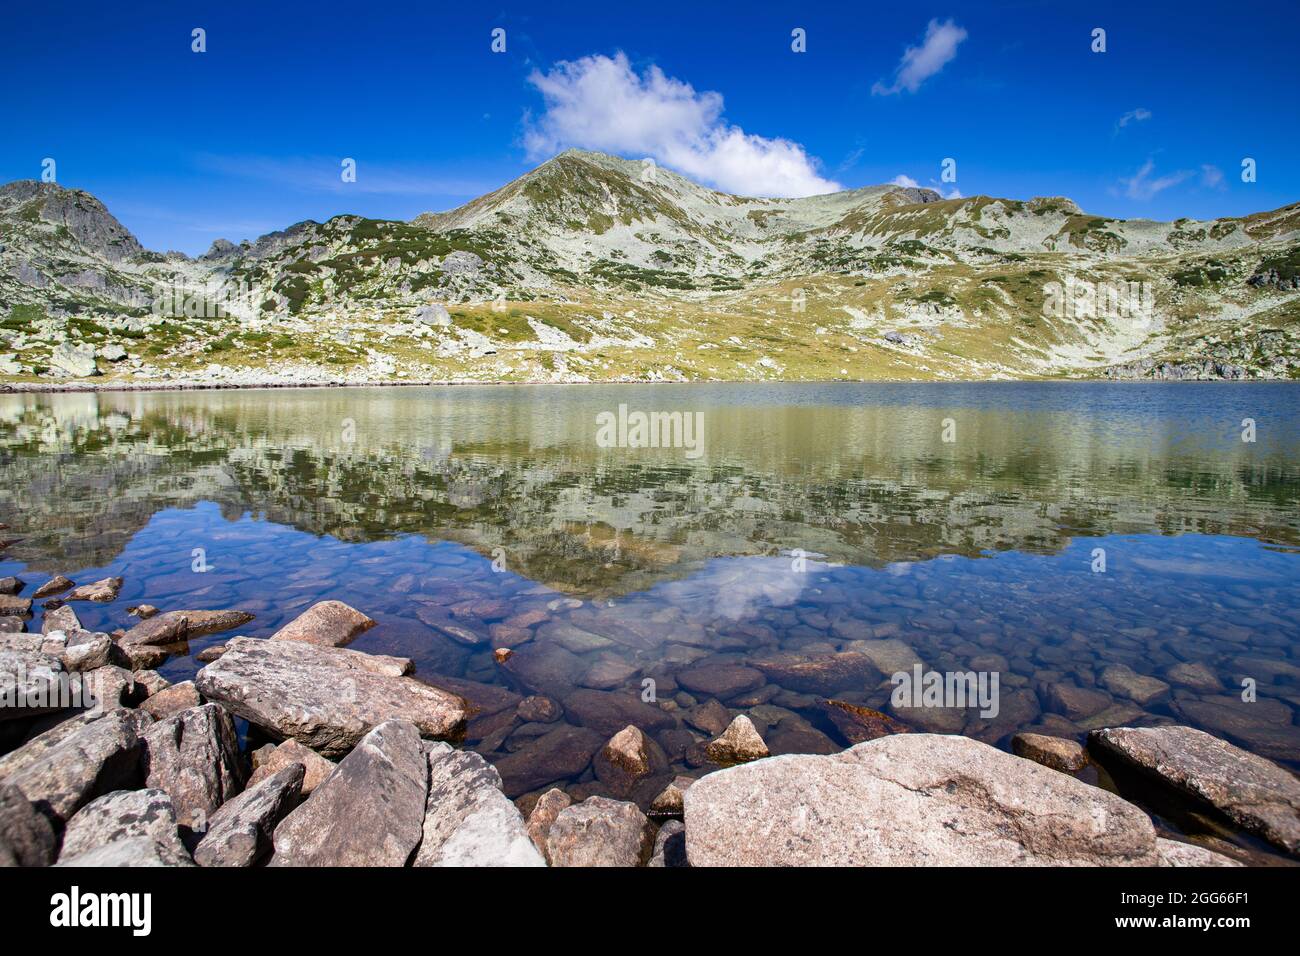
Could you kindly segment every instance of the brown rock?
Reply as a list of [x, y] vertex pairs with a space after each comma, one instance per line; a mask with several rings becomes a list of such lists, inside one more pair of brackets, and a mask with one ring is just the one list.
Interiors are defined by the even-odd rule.
[[561, 811], [570, 806], [572, 801], [568, 794], [557, 788], [552, 788], [539, 797], [527, 819], [527, 828], [530, 838], [549, 863], [547, 842], [551, 827]]
[[894, 718], [875, 710], [843, 701], [830, 699], [820, 699], [817, 703], [819, 709], [851, 745], [864, 742], [893, 734], [911, 732], [911, 728]]
[[765, 682], [763, 673], [750, 667], [732, 663], [710, 662], [706, 660], [682, 670], [675, 675], [679, 684], [691, 692], [724, 700], [755, 689]]
[[554, 729], [533, 740], [531, 744], [497, 761], [496, 767], [501, 777], [504, 792], [512, 798], [547, 785], [576, 777], [587, 768], [596, 752], [604, 745], [604, 738], [589, 728], [560, 724]]
[[110, 577], [85, 585], [77, 586], [62, 599], [66, 602], [82, 600], [100, 603], [107, 603], [116, 599], [124, 580], [119, 577]]
[[1070, 773], [1083, 769], [1087, 764], [1087, 757], [1083, 747], [1075, 741], [1031, 733], [1024, 732], [1013, 735], [1011, 742], [1012, 753], [1059, 771]]
[[645, 865], [652, 854], [655, 828], [635, 804], [598, 797], [591, 797], [582, 803], [565, 808], [558, 814], [549, 831], [547, 856], [552, 866], [563, 867], [633, 867]]
[[33, 592], [32, 597], [35, 599], [41, 599], [56, 594], [60, 593], [75, 586], [73, 581], [62, 575], [58, 575], [47, 582]]
[[748, 717], [742, 715], [735, 718], [723, 734], [705, 746], [705, 752], [710, 760], [723, 766], [728, 766], [760, 759], [769, 755], [768, 748]]
[[653, 773], [666, 769], [667, 761], [658, 745], [646, 737], [639, 728], [629, 725], [612, 737], [593, 759], [593, 765], [597, 778], [616, 796], [627, 797], [639, 781]]
[[179, 825], [203, 832], [212, 815], [223, 803], [242, 789], [247, 777], [238, 746], [238, 737], [231, 717], [220, 705], [211, 703], [184, 711], [154, 724], [145, 735], [144, 769], [148, 786], [165, 790], [171, 798]]
[[551, 723], [560, 719], [563, 715], [563, 709], [557, 702], [548, 697], [539, 695], [533, 695], [523, 699], [518, 706], [517, 714], [522, 721], [530, 722]]
[[764, 674], [767, 680], [798, 692], [824, 695], [847, 690], [864, 691], [876, 686], [881, 678], [881, 673], [869, 657], [861, 653], [846, 652], [833, 654], [810, 656], [789, 655], [753, 661], [752, 665]]
[[278, 631], [270, 639], [274, 641], [296, 641], [326, 647], [343, 647], [377, 623], [371, 618], [340, 601], [328, 600], [314, 605]]
[[202, 705], [202, 701], [193, 681], [186, 681], [168, 687], [148, 697], [139, 705], [139, 709], [148, 713], [158, 721]]
[[406, 866], [422, 839], [429, 776], [427, 759], [416, 724], [403, 720], [388, 720], [373, 728], [304, 803], [287, 816], [275, 830], [273, 866]]
[[309, 796], [335, 770], [336, 764], [294, 740], [288, 740], [276, 746], [269, 748], [269, 752], [261, 759], [249, 780], [247, 786], [252, 787], [289, 766], [300, 763], [304, 768], [305, 774], [301, 784], [301, 792], [304, 797]]

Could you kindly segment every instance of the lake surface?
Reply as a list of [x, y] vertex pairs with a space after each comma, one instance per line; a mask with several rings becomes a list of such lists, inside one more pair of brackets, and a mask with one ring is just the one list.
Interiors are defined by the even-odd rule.
[[[131, 626], [124, 608], [145, 601], [162, 609], [243, 607], [258, 617], [237, 633], [266, 637], [318, 599], [342, 599], [380, 622], [351, 646], [413, 658], [424, 680], [453, 679], [481, 707], [466, 742], [499, 764], [512, 797], [559, 781], [578, 797], [603, 790], [571, 751], [589, 746], [589, 735], [559, 732], [584, 725], [604, 738], [630, 721], [648, 728], [665, 753], [662, 774], [701, 772], [700, 743], [715, 734], [716, 697], [734, 714], [747, 713], [774, 752], [832, 752], [854, 739], [823, 698], [883, 709], [916, 729], [968, 734], [1004, 747], [1018, 729], [1078, 737], [1097, 726], [1175, 721], [1195, 725], [1295, 768], [1300, 761], [1300, 388], [1286, 384], [1176, 384], [1011, 383], [970, 385], [546, 386], [0, 395], [0, 537], [16, 537], [0, 567], [35, 586], [57, 572], [82, 582], [113, 574], [126, 579], [118, 602], [75, 605], [84, 623], [97, 631]], [[920, 661], [926, 670], [999, 675], [997, 716], [974, 707], [896, 707], [889, 676]], [[701, 413], [697, 448], [602, 447], [597, 416], [639, 411]], [[505, 689], [551, 696], [566, 708], [558, 723], [522, 719]], [[171, 680], [188, 679], [199, 666], [191, 655], [231, 634], [197, 639], [160, 669]], [[798, 665], [847, 652], [874, 662], [869, 668]], [[515, 648], [505, 665], [493, 661], [493, 644]], [[192, 570], [199, 548], [210, 570]]]

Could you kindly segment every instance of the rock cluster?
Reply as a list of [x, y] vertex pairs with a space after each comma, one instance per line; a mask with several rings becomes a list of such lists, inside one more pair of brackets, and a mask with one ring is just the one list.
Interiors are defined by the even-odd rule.
[[[1073, 775], [1092, 762], [1138, 776], [1289, 855], [1300, 856], [1300, 786], [1288, 771], [1206, 733], [1181, 726], [1098, 728], [1087, 741], [1022, 731], [1011, 739], [1012, 754], [968, 736], [926, 733], [861, 704], [821, 695], [920, 661], [905, 643], [875, 634], [849, 638], [852, 650], [771, 656], [744, 665], [720, 657], [687, 667], [665, 707], [621, 692], [574, 684], [595, 670], [603, 683], [600, 635], [571, 624], [553, 631], [554, 641], [529, 640], [498, 666], [519, 685], [516, 691], [462, 677], [414, 676], [411, 661], [342, 647], [375, 622], [340, 602], [322, 602], [264, 641], [237, 636], [190, 681], [172, 684], [150, 669], [128, 670], [134, 652], [167, 654], [190, 637], [238, 627], [250, 618], [238, 611], [175, 610], [152, 613], [115, 635], [87, 633], [68, 604], [48, 609], [45, 634], [0, 633], [0, 663], [24, 664], [26, 677], [92, 681], [95, 706], [81, 711], [51, 705], [4, 713], [29, 729], [0, 759], [0, 865], [399, 866], [971, 865], [1230, 866], [1249, 854], [1219, 840], [1213, 849], [1167, 838], [1139, 806]], [[1207, 677], [1191, 667], [1169, 668], [1164, 681], [1115, 665], [1101, 672], [1101, 687], [1140, 704]], [[1064, 722], [1116, 711], [1111, 694], [1061, 681], [1044, 689]], [[529, 630], [547, 619], [486, 602], [463, 601], [464, 615]], [[109, 579], [87, 586], [59, 585], [77, 600], [100, 600], [122, 582]], [[777, 699], [802, 709], [853, 744], [845, 750]], [[248, 720], [256, 744], [243, 748], [234, 719]], [[763, 690], [772, 676], [801, 690]], [[458, 747], [470, 726], [478, 747]], [[15, 666], [7, 692], [22, 692]]]

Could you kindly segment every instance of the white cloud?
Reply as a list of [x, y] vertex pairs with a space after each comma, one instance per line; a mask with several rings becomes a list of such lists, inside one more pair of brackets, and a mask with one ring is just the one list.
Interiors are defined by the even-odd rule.
[[1150, 159], [1131, 177], [1120, 179], [1120, 183], [1124, 188], [1124, 193], [1129, 199], [1144, 200], [1151, 199], [1161, 191], [1179, 184], [1193, 174], [1189, 171], [1182, 170], [1159, 177], [1153, 177], [1154, 161]]
[[1216, 166], [1211, 164], [1204, 164], [1201, 168], [1201, 184], [1207, 188], [1217, 189], [1223, 188], [1224, 176], [1223, 172]]
[[890, 181], [894, 185], [910, 188], [917, 188], [919, 184], [916, 180], [904, 174], [900, 174]]
[[1150, 119], [1153, 115], [1151, 111], [1145, 108], [1139, 107], [1122, 115], [1116, 124], [1115, 130], [1116, 134], [1121, 129], [1134, 122], [1142, 122]]
[[723, 99], [716, 91], [697, 92], [690, 84], [665, 75], [654, 65], [638, 76], [623, 53], [613, 56], [595, 55], [557, 63], [549, 72], [533, 71], [528, 80], [543, 96], [546, 112], [526, 126], [524, 144], [530, 156], [538, 159], [570, 146], [651, 157], [661, 164], [730, 192], [748, 195], [794, 197], [839, 191], [840, 184], [822, 177], [802, 146], [785, 139], [752, 135], [722, 119]]
[[920, 47], [907, 46], [895, 72], [893, 83], [887, 87], [882, 81], [874, 84], [872, 90], [873, 95], [895, 95], [905, 90], [914, 94], [926, 79], [939, 73], [956, 55], [959, 44], [969, 36], [965, 29], [956, 25], [951, 18], [942, 23], [933, 18], [928, 24], [924, 38]]

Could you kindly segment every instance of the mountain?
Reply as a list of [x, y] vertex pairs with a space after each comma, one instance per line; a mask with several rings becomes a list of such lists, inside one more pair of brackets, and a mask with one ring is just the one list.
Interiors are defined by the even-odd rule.
[[14, 382], [95, 375], [126, 382], [523, 381], [762, 379], [972, 379], [1037, 377], [1300, 378], [1300, 203], [1241, 218], [1164, 223], [1090, 216], [1067, 198], [943, 198], [932, 190], [884, 185], [798, 199], [744, 198], [714, 191], [663, 168], [595, 153], [567, 151], [503, 187], [451, 211], [423, 214], [408, 223], [342, 215], [323, 223], [306, 221], [239, 245], [220, 240], [199, 258], [147, 252], [94, 196], [50, 184], [16, 181], [0, 188], [0, 337], [0, 375]]

